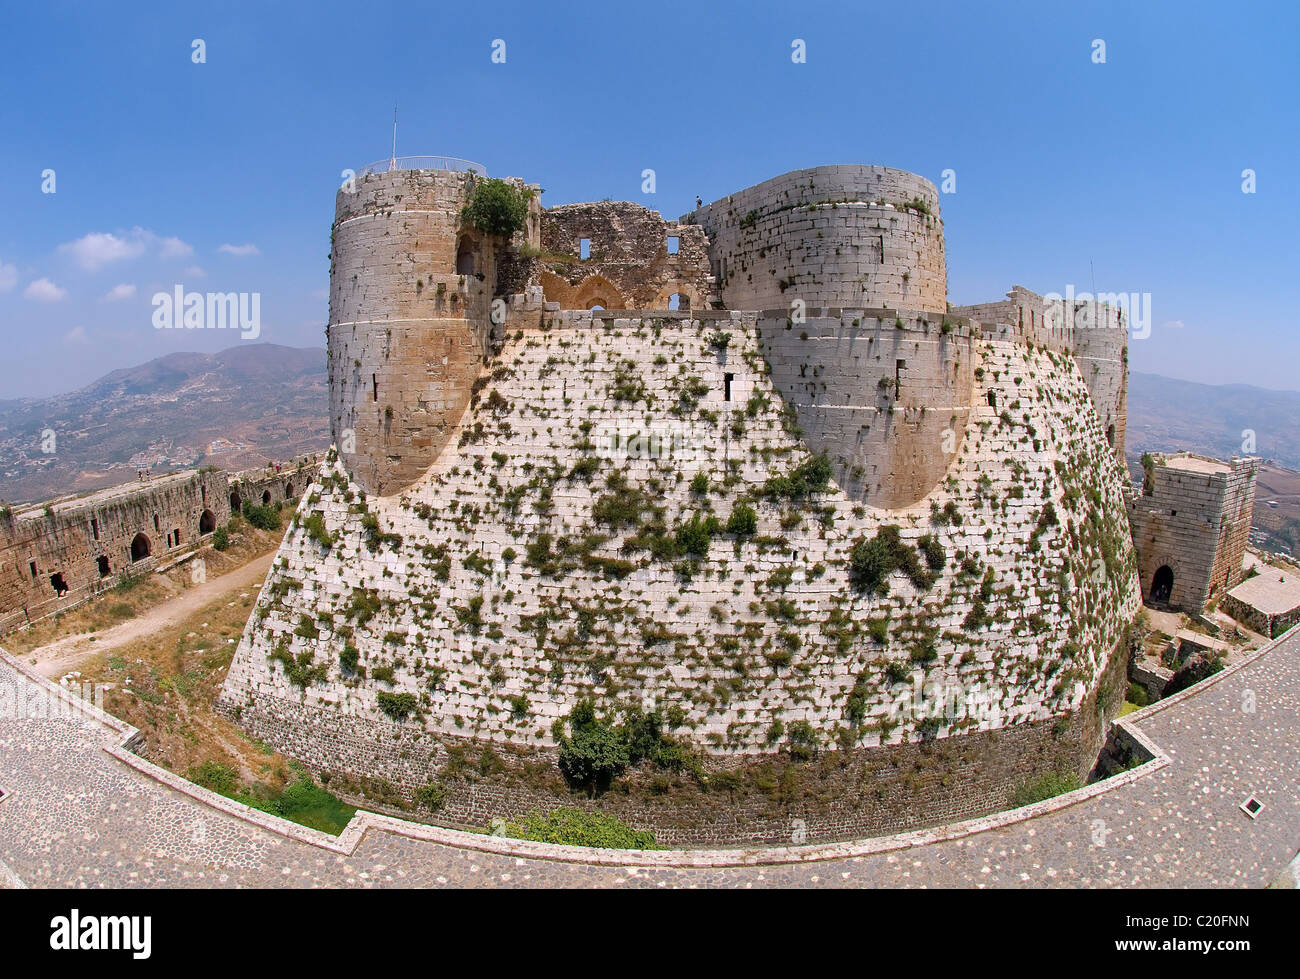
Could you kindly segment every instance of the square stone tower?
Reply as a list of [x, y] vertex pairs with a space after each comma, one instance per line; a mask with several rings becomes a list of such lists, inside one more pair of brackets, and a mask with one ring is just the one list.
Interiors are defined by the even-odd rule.
[[1129, 518], [1137, 551], [1144, 599], [1148, 604], [1163, 605], [1194, 614], [1242, 580], [1242, 563], [1252, 518], [1258, 463], [1256, 458], [1233, 458], [1229, 463], [1186, 452], [1167, 455], [1144, 456], [1145, 475], [1142, 493], [1129, 501]]

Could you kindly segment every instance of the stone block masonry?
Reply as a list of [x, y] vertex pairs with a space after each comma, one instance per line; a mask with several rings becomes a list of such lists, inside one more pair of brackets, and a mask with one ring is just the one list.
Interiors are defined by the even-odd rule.
[[1242, 565], [1252, 517], [1258, 461], [1253, 458], [1236, 459], [1228, 463], [1189, 453], [1143, 457], [1148, 464], [1141, 494], [1133, 497], [1128, 505], [1145, 601], [1197, 614], [1211, 601], [1222, 597], [1242, 579]]
[[[1043, 723], [1080, 709], [1094, 690], [1139, 600], [1122, 504], [1122, 477], [1105, 444], [1084, 383], [1070, 359], [1010, 342], [971, 338], [971, 419], [945, 479], [912, 508], [865, 509], [833, 483], [818, 499], [797, 505], [767, 496], [768, 480], [808, 461], [807, 448], [791, 433], [750, 313], [698, 319], [572, 313], [511, 334], [453, 438], [425, 477], [393, 499], [368, 498], [335, 462], [299, 515], [320, 514], [330, 545], [299, 521], [286, 538], [226, 682], [222, 702], [248, 729], [313, 766], [352, 778], [383, 778], [408, 791], [444, 775], [457, 745], [494, 745], [502, 752], [553, 752], [556, 726], [579, 700], [681, 709], [686, 720], [679, 732], [723, 768], [784, 754], [792, 727], [809, 724], [822, 751], [865, 750]], [[889, 523], [909, 546], [934, 536], [944, 563], [927, 588], [895, 574], [886, 596], [858, 593], [847, 582], [849, 551]], [[727, 518], [747, 500], [759, 517], [752, 539], [721, 534], [689, 565], [655, 558], [640, 541], [659, 524], [668, 536], [696, 515]], [[897, 671], [987, 702], [987, 709], [936, 723], [898, 703], [911, 695], [888, 678]], [[404, 692], [419, 706], [398, 723], [384, 713]], [[635, 511], [624, 524], [602, 518], [618, 494]], [[365, 676], [339, 661], [349, 646]], [[710, 480], [707, 494], [691, 488], [699, 472]], [[678, 821], [666, 803], [656, 826]]]
[[711, 256], [726, 306], [737, 309], [789, 308], [790, 300], [799, 298], [809, 307], [890, 307], [941, 313], [946, 309], [946, 264], [937, 190], [928, 179], [890, 168], [853, 165], [820, 167], [791, 172], [704, 206], [682, 220], [702, 225], [712, 241]]
[[276, 472], [273, 467], [233, 473], [213, 469], [182, 471], [122, 485], [84, 496], [58, 499], [0, 514], [0, 635], [109, 591], [125, 577], [145, 573], [204, 542], [246, 503], [295, 502], [315, 476], [320, 456], [303, 459], [303, 465]]

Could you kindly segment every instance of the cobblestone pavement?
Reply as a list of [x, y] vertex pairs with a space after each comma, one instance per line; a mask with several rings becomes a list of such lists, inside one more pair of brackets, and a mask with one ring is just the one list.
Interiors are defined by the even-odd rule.
[[[592, 887], [913, 886], [1037, 887], [1266, 886], [1284, 872], [1300, 846], [1300, 629], [1252, 661], [1170, 705], [1138, 719], [1139, 730], [1171, 757], [1166, 767], [1090, 799], [1003, 827], [936, 843], [854, 857], [759, 866], [707, 867], [635, 867], [599, 866], [482, 852], [370, 829], [348, 855], [289, 838], [205, 804], [130, 767], [103, 749], [121, 736], [87, 717], [55, 710], [58, 699], [0, 659], [0, 864], [0, 885], [39, 887], [383, 886]], [[1238, 807], [1252, 794], [1265, 804], [1253, 821]]]

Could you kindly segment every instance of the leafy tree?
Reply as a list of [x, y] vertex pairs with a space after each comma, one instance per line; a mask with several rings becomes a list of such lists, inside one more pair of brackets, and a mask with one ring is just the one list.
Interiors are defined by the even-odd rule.
[[485, 234], [508, 238], [525, 227], [528, 213], [528, 196], [504, 180], [489, 178], [477, 182], [471, 199], [462, 210], [462, 221]]

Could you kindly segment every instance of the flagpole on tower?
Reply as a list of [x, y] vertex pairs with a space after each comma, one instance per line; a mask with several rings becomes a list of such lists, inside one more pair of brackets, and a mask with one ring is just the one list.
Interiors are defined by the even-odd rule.
[[394, 110], [393, 137], [392, 146], [392, 155], [390, 159], [390, 169], [395, 169], [396, 151], [397, 121], [397, 106], [395, 103]]

